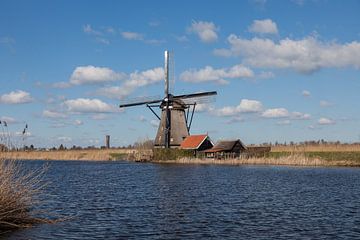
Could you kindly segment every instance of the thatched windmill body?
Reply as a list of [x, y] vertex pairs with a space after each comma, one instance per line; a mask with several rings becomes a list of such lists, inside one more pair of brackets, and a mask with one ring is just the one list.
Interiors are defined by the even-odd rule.
[[[146, 105], [160, 121], [155, 141], [155, 147], [172, 148], [179, 147], [181, 143], [189, 134], [195, 110], [196, 104], [218, 93], [216, 91], [196, 93], [183, 95], [174, 95], [169, 92], [169, 87], [170, 83], [169, 78], [169, 62], [170, 60], [169, 51], [165, 51], [165, 92], [164, 90], [165, 95], [163, 99], [159, 99], [143, 101], [130, 102], [121, 104], [119, 108], [123, 108], [142, 105]], [[160, 108], [162, 112], [160, 116], [155, 112], [153, 108]]]

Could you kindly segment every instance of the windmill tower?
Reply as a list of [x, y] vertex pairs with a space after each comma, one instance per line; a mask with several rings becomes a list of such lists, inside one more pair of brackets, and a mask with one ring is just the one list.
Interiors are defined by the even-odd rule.
[[[120, 105], [120, 108], [142, 105], [146, 105], [160, 121], [160, 122], [155, 140], [155, 147], [172, 148], [179, 147], [181, 143], [189, 134], [193, 117], [195, 110], [196, 104], [203, 101], [208, 98], [217, 94], [216, 91], [197, 93], [182, 95], [174, 95], [170, 93], [170, 55], [169, 51], [165, 51], [165, 66], [164, 70], [165, 74], [165, 95], [163, 99], [158, 99], [143, 101], [125, 103]], [[161, 118], [154, 110], [155, 106], [161, 108]]]

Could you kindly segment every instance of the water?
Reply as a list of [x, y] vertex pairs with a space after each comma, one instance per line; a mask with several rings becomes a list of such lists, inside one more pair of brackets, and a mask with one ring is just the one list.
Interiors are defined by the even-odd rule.
[[[85, 162], [51, 161], [46, 178], [50, 183], [45, 192], [47, 202], [43, 207], [50, 211], [52, 215], [58, 214], [72, 219], [55, 224], [45, 224], [11, 233], [5, 237], [11, 239], [340, 239], [360, 239], [360, 168], [311, 168], [256, 166], [219, 166], [146, 164], [121, 162]], [[25, 167], [38, 167], [45, 163], [40, 161], [25, 161]]]

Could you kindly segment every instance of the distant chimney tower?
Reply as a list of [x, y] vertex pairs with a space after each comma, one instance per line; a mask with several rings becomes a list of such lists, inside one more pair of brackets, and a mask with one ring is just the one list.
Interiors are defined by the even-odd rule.
[[109, 150], [110, 146], [110, 135], [106, 135], [106, 148], [108, 148]]

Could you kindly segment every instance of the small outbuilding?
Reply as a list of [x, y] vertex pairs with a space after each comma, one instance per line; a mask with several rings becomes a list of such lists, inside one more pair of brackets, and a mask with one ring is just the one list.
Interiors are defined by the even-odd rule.
[[220, 141], [213, 147], [211, 149], [205, 150], [205, 153], [206, 157], [211, 158], [230, 158], [239, 157], [241, 153], [246, 151], [246, 147], [239, 138], [238, 140]]
[[194, 151], [194, 155], [196, 155], [197, 152], [202, 151], [209, 149], [211, 149], [214, 145], [211, 140], [209, 136], [206, 134], [202, 134], [204, 135], [190, 135], [186, 137], [183, 141], [180, 146], [180, 149], [188, 150], [192, 150]]

